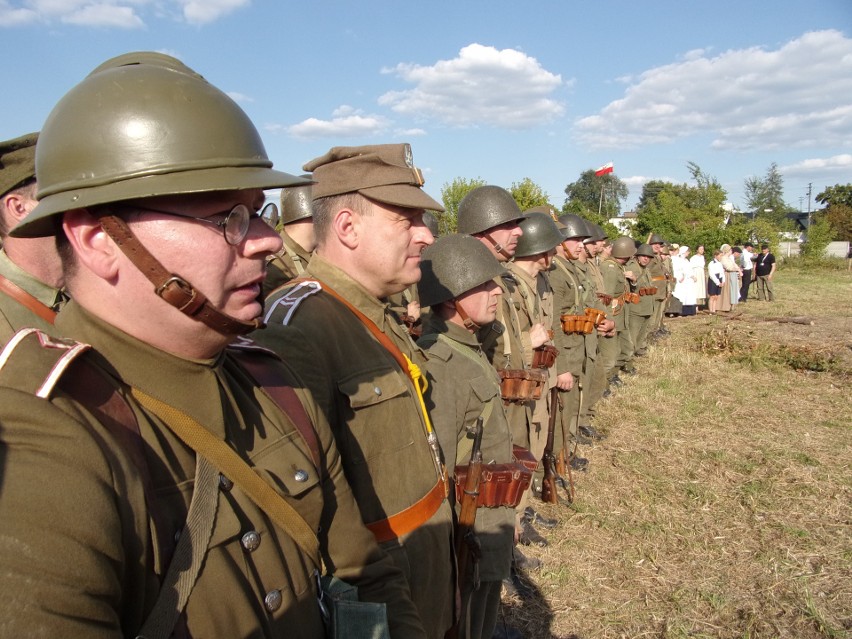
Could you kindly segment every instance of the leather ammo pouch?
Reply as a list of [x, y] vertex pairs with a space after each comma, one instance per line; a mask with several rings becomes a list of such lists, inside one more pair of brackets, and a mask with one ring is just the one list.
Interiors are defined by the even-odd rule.
[[594, 326], [596, 326], [606, 319], [606, 312], [592, 307], [586, 307], [585, 310], [585, 315], [592, 320]]
[[610, 295], [603, 293], [596, 293], [597, 297], [607, 306], [609, 306], [612, 302], [614, 298]]
[[594, 329], [596, 324], [592, 317], [588, 315], [561, 315], [560, 320], [563, 332], [567, 334], [591, 334]]
[[546, 385], [548, 377], [547, 371], [542, 369], [503, 369], [498, 372], [501, 379], [501, 397], [506, 402], [522, 402], [541, 399], [542, 391]]
[[532, 368], [544, 369], [552, 367], [556, 360], [558, 353], [558, 351], [555, 346], [545, 344], [533, 350]]
[[623, 294], [623, 298], [626, 305], [629, 303], [636, 304], [640, 302], [640, 296], [638, 293], [626, 292]]
[[657, 287], [643, 287], [638, 289], [638, 294], [641, 296], [655, 295], [657, 292]]
[[[524, 492], [529, 488], [533, 472], [539, 463], [528, 449], [513, 445], [513, 462], [498, 464], [485, 464], [481, 466], [479, 492], [477, 503], [477, 507], [508, 507], [513, 508], [518, 505]], [[456, 502], [461, 503], [468, 470], [468, 465], [454, 467]]]

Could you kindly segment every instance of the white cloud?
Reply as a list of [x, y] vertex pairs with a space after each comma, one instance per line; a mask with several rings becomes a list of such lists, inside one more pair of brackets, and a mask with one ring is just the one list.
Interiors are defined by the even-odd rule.
[[98, 3], [85, 6], [60, 16], [62, 22], [79, 26], [106, 27], [111, 27], [125, 29], [134, 29], [144, 27], [144, 23], [133, 8], [106, 3]]
[[815, 174], [839, 173], [844, 172], [848, 175], [852, 170], [852, 154], [841, 154], [826, 158], [818, 158], [806, 159], [800, 162], [793, 164], [779, 167], [779, 171], [786, 176], [804, 176]]
[[774, 150], [826, 146], [852, 147], [852, 40], [835, 30], [806, 33], [775, 50], [757, 47], [727, 51], [711, 58], [701, 50], [689, 51], [680, 61], [646, 71], [627, 88], [623, 97], [610, 103], [597, 115], [576, 120], [576, 134], [581, 142], [592, 148], [628, 148], [646, 144], [663, 143], [700, 134], [714, 136], [712, 148], [727, 150]]
[[526, 129], [551, 121], [564, 113], [564, 106], [551, 97], [552, 93], [565, 84], [560, 75], [545, 70], [536, 59], [514, 49], [499, 49], [475, 43], [462, 48], [455, 59], [441, 60], [430, 66], [401, 63], [392, 68], [383, 69], [382, 73], [395, 75], [416, 87], [412, 89], [388, 92], [379, 97], [379, 104], [405, 115], [433, 119], [454, 126], [488, 125], [508, 129]]
[[238, 103], [249, 103], [254, 102], [254, 98], [245, 94], [238, 92], [231, 91], [226, 93], [231, 99]]
[[409, 128], [407, 129], [398, 129], [395, 131], [396, 137], [418, 137], [427, 135], [427, 133], [424, 129], [420, 128]]
[[13, 3], [8, 0], [0, 0], [0, 26], [11, 27], [33, 23], [38, 21], [47, 22], [55, 21], [80, 26], [110, 27], [126, 29], [145, 27], [142, 11], [147, 10], [157, 19], [167, 15], [180, 16], [188, 23], [200, 25], [207, 24], [250, 4], [250, 0], [46, 0], [19, 0]]
[[250, 4], [250, 0], [178, 0], [183, 7], [183, 13], [186, 21], [192, 24], [205, 24], [213, 22], [221, 17]]
[[309, 118], [299, 123], [285, 127], [278, 125], [270, 125], [265, 128], [271, 131], [279, 131], [284, 128], [291, 135], [298, 138], [346, 137], [357, 137], [374, 135], [383, 131], [390, 124], [384, 117], [377, 115], [365, 115], [360, 111], [348, 105], [342, 105], [334, 110], [331, 119], [325, 120], [314, 118]]

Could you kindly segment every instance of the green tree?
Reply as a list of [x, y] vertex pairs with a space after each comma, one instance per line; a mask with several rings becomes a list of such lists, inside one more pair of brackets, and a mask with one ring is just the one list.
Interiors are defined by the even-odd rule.
[[445, 183], [441, 190], [441, 199], [446, 211], [436, 213], [439, 224], [439, 230], [441, 235], [451, 234], [456, 232], [457, 226], [457, 217], [459, 204], [466, 194], [474, 189], [487, 184], [482, 178], [468, 179], [459, 177], [454, 179], [451, 183]]
[[808, 229], [807, 236], [807, 241], [801, 245], [801, 254], [804, 259], [810, 261], [816, 261], [824, 257], [825, 250], [828, 245], [833, 239], [834, 235], [833, 230], [824, 215], [816, 215]]
[[621, 210], [621, 204], [628, 196], [629, 190], [625, 183], [612, 173], [597, 177], [594, 170], [591, 169], [583, 172], [577, 181], [569, 184], [565, 187], [566, 200], [562, 210], [566, 213], [575, 213], [602, 225], [609, 217], [617, 217]]
[[748, 209], [753, 212], [755, 217], [767, 217], [775, 222], [780, 227], [785, 228], [787, 220], [786, 215], [795, 210], [784, 202], [783, 195], [783, 177], [778, 169], [777, 164], [773, 162], [768, 169], [764, 178], [750, 177], [745, 180], [745, 192]]
[[522, 211], [539, 206], [549, 205], [549, 198], [542, 188], [526, 176], [521, 182], [513, 182], [509, 190], [515, 200]]
[[825, 206], [824, 212], [825, 218], [832, 229], [837, 240], [844, 241], [852, 241], [852, 184], [838, 185], [827, 188], [816, 196], [816, 200]]

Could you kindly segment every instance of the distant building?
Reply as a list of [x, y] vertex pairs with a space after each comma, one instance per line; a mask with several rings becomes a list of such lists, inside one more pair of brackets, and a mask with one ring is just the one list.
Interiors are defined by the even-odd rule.
[[608, 222], [614, 226], [624, 235], [630, 235], [633, 228], [638, 220], [636, 211], [628, 211], [617, 217], [608, 218]]

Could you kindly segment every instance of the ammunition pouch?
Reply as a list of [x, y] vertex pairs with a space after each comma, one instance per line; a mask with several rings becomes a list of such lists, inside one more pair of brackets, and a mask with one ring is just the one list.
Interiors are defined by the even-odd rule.
[[587, 315], [561, 315], [560, 320], [563, 332], [567, 334], [583, 334], [581, 335], [591, 334], [595, 328], [596, 324], [591, 316]]
[[656, 294], [658, 290], [657, 287], [643, 287], [638, 289], [638, 294], [641, 296], [657, 295]]
[[543, 388], [547, 385], [548, 375], [547, 370], [537, 369], [503, 369], [498, 372], [501, 379], [501, 396], [504, 402], [524, 402], [541, 399]]
[[585, 315], [590, 318], [595, 326], [597, 326], [606, 319], [606, 312], [595, 308], [587, 307], [585, 310]]
[[532, 368], [544, 369], [551, 368], [555, 363], [558, 353], [558, 349], [552, 345], [545, 344], [533, 350]]
[[[529, 450], [514, 445], [512, 462], [501, 464], [485, 464], [481, 466], [477, 506], [489, 508], [502, 507], [515, 508], [520, 502], [522, 496], [529, 487], [538, 462]], [[467, 476], [468, 466], [455, 466], [454, 479], [457, 503], [461, 503], [464, 495], [464, 488]]]
[[638, 304], [640, 301], [640, 296], [638, 293], [626, 292], [623, 295], [623, 299], [625, 304]]

